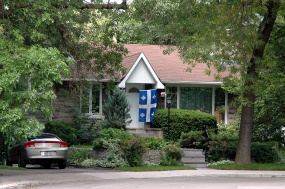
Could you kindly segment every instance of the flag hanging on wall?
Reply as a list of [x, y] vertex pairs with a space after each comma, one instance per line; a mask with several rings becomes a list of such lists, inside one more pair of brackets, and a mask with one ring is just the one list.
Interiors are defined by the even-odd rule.
[[157, 90], [155, 89], [151, 89], [153, 90], [140, 90], [139, 109], [139, 122], [152, 122], [156, 109], [158, 96], [157, 95]]

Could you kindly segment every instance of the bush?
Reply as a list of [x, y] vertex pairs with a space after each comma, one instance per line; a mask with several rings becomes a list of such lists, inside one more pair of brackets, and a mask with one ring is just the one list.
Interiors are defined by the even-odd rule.
[[88, 150], [88, 149], [75, 148], [71, 147], [70, 147], [68, 151], [67, 162], [67, 164], [68, 166], [73, 165], [80, 165], [80, 163], [81, 163], [88, 158], [89, 151]]
[[125, 157], [128, 163], [131, 167], [138, 166], [142, 165], [143, 162], [142, 157], [143, 154], [146, 150], [146, 148], [143, 142], [141, 141], [143, 141], [140, 137], [136, 136], [134, 136], [128, 141], [126, 146], [123, 146], [124, 154], [125, 152]]
[[121, 128], [125, 129], [126, 125], [128, 125], [131, 121], [130, 119], [131, 117], [129, 113], [130, 109], [130, 106], [127, 99], [125, 91], [118, 88], [116, 88], [112, 91], [112, 95], [111, 93], [108, 94], [108, 98], [106, 102], [104, 104], [103, 114], [104, 114], [106, 118], [103, 123], [102, 126], [104, 128]]
[[181, 148], [178, 147], [174, 145], [169, 144], [169, 145], [166, 146], [164, 150], [165, 150], [165, 156], [162, 155], [162, 159], [160, 163], [161, 166], [177, 166], [182, 165], [182, 163], [178, 161], [180, 160], [182, 156], [182, 152]]
[[77, 143], [76, 129], [71, 126], [73, 125], [63, 122], [55, 121], [53, 122], [47, 122], [45, 125], [45, 127], [44, 132], [51, 133], [55, 134], [56, 135], [66, 142], [67, 142], [69, 146], [73, 145]]
[[[187, 133], [191, 131], [202, 131], [205, 129], [203, 128], [212, 129], [216, 129], [217, 127], [216, 121], [216, 117], [210, 114], [204, 113], [204, 112], [188, 110], [178, 109], [170, 109], [170, 126], [168, 129], [168, 110], [166, 109], [160, 109], [156, 110], [153, 122], [153, 126], [158, 128], [162, 128], [164, 135], [165, 138], [168, 138], [169, 134], [171, 140], [176, 141], [180, 138], [182, 132]], [[168, 131], [169, 128], [169, 133]]]
[[167, 143], [164, 139], [153, 137], [149, 138], [143, 138], [147, 148], [150, 150], [160, 150], [165, 149], [165, 148], [167, 144]]
[[7, 145], [5, 145], [5, 140], [6, 142], [5, 138], [6, 138], [4, 134], [0, 132], [0, 139], [1, 137], [0, 144], [0, 166], [1, 164], [4, 165], [6, 158], [7, 149]]
[[253, 142], [251, 148], [251, 159], [258, 163], [275, 163], [280, 161], [281, 160], [278, 149], [278, 143], [276, 142], [262, 142], [264, 143], [258, 142]]
[[206, 137], [204, 135], [203, 137], [204, 131], [191, 131], [187, 133], [182, 133], [180, 139], [179, 138], [178, 142], [181, 148], [196, 148], [200, 149], [204, 148], [203, 144], [204, 145], [206, 141]]
[[128, 133], [123, 129], [110, 128], [106, 128], [104, 129], [100, 129], [102, 130], [98, 131], [96, 138], [97, 138], [93, 143], [93, 148], [96, 149], [100, 149], [102, 145], [102, 139], [106, 141], [110, 141], [115, 139], [120, 146], [122, 146], [126, 145], [127, 141], [131, 139], [132, 138], [132, 134]]

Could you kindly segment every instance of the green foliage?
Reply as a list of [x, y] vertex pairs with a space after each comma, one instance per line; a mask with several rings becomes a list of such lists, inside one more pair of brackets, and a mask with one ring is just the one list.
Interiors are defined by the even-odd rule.
[[[21, 3], [10, 1], [1, 1], [0, 6], [4, 7], [0, 14], [0, 71], [1, 75], [0, 82], [0, 132], [4, 131], [7, 132], [6, 142], [10, 144], [14, 140], [19, 140], [28, 136], [35, 135], [44, 128], [44, 125], [39, 123], [36, 119], [28, 119], [27, 115], [31, 113], [42, 114], [48, 121], [52, 116], [53, 108], [51, 103], [56, 97], [53, 91], [53, 84], [61, 81], [61, 78], [70, 78], [69, 72], [71, 67], [75, 78], [85, 78], [91, 74], [96, 75], [96, 79], [100, 79], [105, 76], [111, 79], [115, 78], [116, 73], [120, 72], [124, 73], [124, 69], [121, 64], [122, 58], [126, 53], [126, 49], [120, 44], [115, 44], [112, 39], [114, 35], [113, 25], [114, 21], [112, 18], [117, 15], [117, 11], [79, 9], [84, 5], [82, 1], [57, 1], [57, 2], [41, 0], [36, 1], [22, 0]], [[77, 66], [72, 67], [72, 62], [76, 62]]]
[[219, 124], [218, 127], [218, 131], [217, 133], [212, 131], [210, 131], [210, 140], [208, 144], [206, 155], [207, 162], [215, 162], [220, 161], [225, 159], [234, 160], [236, 152], [238, 139], [238, 131], [239, 133], [238, 126], [235, 124], [231, 124], [227, 125], [223, 124]]
[[276, 142], [267, 142], [263, 143], [259, 142], [254, 142], [251, 147], [251, 156], [254, 161], [258, 163], [271, 163], [280, 162], [280, 156], [279, 152], [278, 143]]
[[76, 148], [71, 147], [68, 149], [67, 164], [68, 166], [73, 165], [78, 165], [82, 162], [88, 158], [88, 149]]
[[180, 160], [182, 156], [182, 152], [181, 148], [180, 148], [175, 145], [170, 144], [166, 146], [165, 151], [165, 155], [162, 155], [162, 158], [160, 164], [162, 166], [178, 166], [182, 165], [182, 163], [178, 161]]
[[93, 143], [94, 149], [100, 149], [100, 148], [102, 145], [102, 139], [106, 141], [112, 141], [116, 140], [116, 142], [122, 146], [126, 145], [127, 141], [131, 139], [132, 137], [133, 136], [129, 133], [128, 133], [123, 129], [110, 128], [106, 128], [98, 131], [96, 138]]
[[111, 168], [120, 166], [124, 166], [128, 165], [127, 160], [126, 162], [124, 152], [118, 141], [118, 139], [111, 139], [107, 140], [102, 138], [97, 139], [99, 140], [95, 140], [98, 142], [94, 142], [94, 148], [96, 147], [96, 150], [103, 151], [105, 156], [106, 157], [102, 160], [97, 160], [92, 163], [94, 163], [98, 166], [103, 167], [111, 167]]
[[[203, 131], [204, 127], [208, 129], [215, 129], [216, 127], [216, 120], [215, 116], [205, 113], [198, 111], [187, 110], [179, 109], [170, 109], [170, 126], [168, 129], [168, 110], [166, 109], [158, 109], [155, 113], [153, 124], [155, 127], [162, 128], [164, 134], [164, 138], [168, 138], [169, 133], [170, 134], [170, 139], [174, 141], [177, 141], [180, 137], [182, 132], [183, 133], [187, 133], [191, 131]], [[169, 132], [168, 131], [169, 128]]]
[[1, 131], [0, 133], [0, 139], [1, 137], [0, 144], [0, 165], [4, 165], [4, 164], [6, 157], [7, 149], [7, 145], [5, 145], [5, 140], [6, 142], [5, 137], [5, 136]]
[[125, 155], [125, 157], [128, 163], [131, 167], [138, 166], [142, 165], [142, 156], [143, 154], [146, 150], [145, 144], [141, 141], [143, 141], [140, 137], [136, 136], [133, 136], [127, 143], [127, 145], [122, 147]]
[[206, 137], [204, 135], [204, 131], [191, 131], [187, 133], [181, 133], [181, 135], [178, 141], [179, 145], [183, 148], [198, 148], [203, 149], [203, 146], [206, 142]]
[[100, 129], [102, 124], [102, 120], [94, 119], [89, 118], [88, 115], [77, 112], [78, 113], [73, 113], [73, 126], [76, 130], [77, 139], [79, 144], [93, 145], [92, 144], [97, 134]]
[[167, 143], [168, 142], [163, 139], [155, 137], [151, 137], [149, 138], [145, 138], [143, 139], [145, 144], [149, 150], [162, 150], [166, 147]]
[[131, 122], [130, 117], [129, 110], [130, 112], [130, 106], [127, 100], [125, 91], [118, 88], [115, 88], [113, 91], [109, 92], [108, 96], [108, 100], [104, 103], [103, 112], [105, 116], [105, 122], [103, 122], [102, 127], [105, 128], [121, 128], [125, 129], [126, 125], [127, 125]]
[[45, 123], [45, 127], [44, 132], [56, 134], [58, 136], [63, 140], [68, 143], [69, 146], [73, 145], [77, 143], [76, 129], [74, 128], [72, 124], [67, 123], [59, 121], [55, 121], [51, 122], [52, 121]]

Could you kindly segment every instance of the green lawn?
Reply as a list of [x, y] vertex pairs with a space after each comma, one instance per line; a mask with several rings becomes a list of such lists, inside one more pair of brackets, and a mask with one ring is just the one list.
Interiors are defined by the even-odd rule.
[[3, 165], [0, 165], [0, 169], [14, 170], [28, 170], [25, 168], [19, 167], [15, 167]]
[[138, 172], [151, 171], [162, 171], [179, 170], [195, 170], [196, 168], [188, 166], [143, 166], [141, 167], [118, 167], [113, 169], [118, 170], [134, 172]]
[[281, 171], [285, 171], [285, 164], [283, 163], [270, 163], [266, 164], [256, 163], [251, 163], [253, 164], [244, 165], [232, 164], [228, 164], [214, 165], [207, 167], [210, 168], [224, 170], [266, 170]]

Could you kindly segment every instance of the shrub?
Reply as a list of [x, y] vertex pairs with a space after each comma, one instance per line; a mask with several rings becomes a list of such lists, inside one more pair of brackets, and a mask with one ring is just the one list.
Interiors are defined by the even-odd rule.
[[81, 165], [79, 164], [88, 158], [88, 149], [75, 148], [71, 147], [70, 147], [68, 151], [67, 162], [67, 164], [68, 166], [73, 165]]
[[164, 150], [165, 150], [165, 155], [162, 155], [162, 158], [160, 164], [162, 166], [177, 166], [182, 165], [182, 163], [178, 161], [180, 160], [182, 156], [182, 152], [181, 148], [178, 147], [170, 144], [166, 146]]
[[163, 139], [155, 137], [150, 137], [152, 138], [144, 138], [144, 143], [145, 143], [147, 148], [150, 150], [161, 150], [165, 148], [167, 144], [167, 142]]
[[146, 149], [146, 148], [140, 137], [136, 136], [134, 136], [128, 141], [126, 146], [123, 146], [124, 154], [125, 152], [125, 157], [128, 163], [131, 167], [136, 166], [142, 165], [143, 159], [142, 161], [142, 156]]
[[7, 145], [5, 145], [5, 136], [4, 134], [0, 132], [0, 139], [1, 137], [0, 144], [0, 164], [4, 164], [5, 162], [7, 150]]
[[[168, 110], [166, 109], [160, 109], [156, 110], [153, 122], [153, 126], [158, 128], [162, 128], [164, 135], [165, 138], [168, 138], [169, 134], [171, 140], [176, 141], [180, 138], [182, 132], [187, 133], [191, 131], [203, 131], [204, 127], [208, 129], [216, 129], [217, 127], [216, 121], [216, 117], [210, 114], [204, 113], [204, 112], [188, 110], [178, 109], [170, 109], [170, 126], [168, 129]], [[169, 133], [168, 131], [169, 128]]]
[[251, 148], [251, 159], [258, 163], [272, 163], [279, 162], [281, 159], [279, 155], [278, 148], [278, 143], [276, 142], [262, 142], [264, 143], [258, 142], [253, 142]]
[[127, 125], [131, 122], [130, 118], [131, 118], [129, 113], [130, 109], [130, 106], [127, 100], [126, 94], [125, 91], [118, 88], [116, 88], [112, 91], [112, 95], [111, 93], [108, 94], [108, 98], [106, 102], [104, 104], [103, 114], [104, 114], [106, 118], [102, 125], [105, 128], [121, 128], [125, 129], [126, 125]]
[[204, 136], [203, 135], [204, 132], [202, 131], [191, 131], [187, 133], [182, 133], [180, 139], [178, 141], [179, 145], [183, 148], [197, 148], [202, 149], [206, 141], [206, 137]]
[[[101, 142], [96, 145], [98, 145], [96, 149], [99, 150], [99, 149], [104, 151], [105, 157], [103, 160], [96, 160], [95, 162], [97, 166], [104, 167], [109, 167], [111, 168], [120, 166], [124, 166], [128, 165], [124, 158], [124, 153], [118, 141], [118, 139], [112, 139], [106, 140], [102, 138], [99, 139], [95, 141], [99, 141]], [[95, 149], [95, 146], [94, 147]]]
[[208, 162], [213, 162], [220, 161], [224, 159], [227, 159], [234, 160], [237, 147], [237, 142], [238, 142], [237, 138], [229, 135], [230, 136], [220, 135], [222, 134], [212, 135], [211, 140], [208, 144], [208, 150], [206, 153], [206, 158]]
[[104, 139], [104, 140], [108, 141], [115, 140], [113, 139], [117, 140], [117, 144], [118, 142], [120, 146], [122, 146], [126, 145], [127, 141], [131, 139], [132, 138], [132, 134], [128, 133], [123, 129], [110, 128], [107, 128], [99, 130], [96, 136], [96, 138], [98, 139], [94, 140], [93, 145], [94, 149], [99, 149], [102, 144], [100, 140]]
[[45, 125], [45, 127], [44, 132], [51, 133], [55, 134], [70, 145], [76, 144], [77, 142], [76, 129], [71, 126], [73, 125], [63, 122], [56, 121], [52, 122], [47, 122]]

